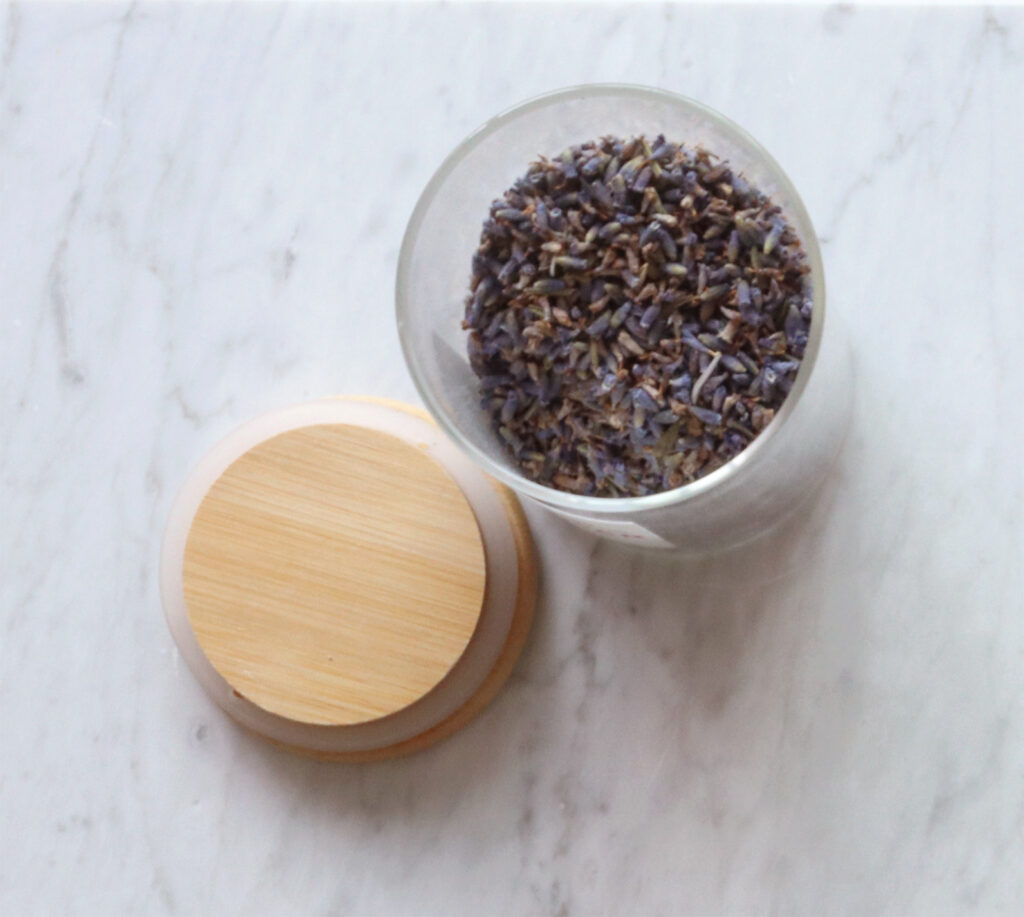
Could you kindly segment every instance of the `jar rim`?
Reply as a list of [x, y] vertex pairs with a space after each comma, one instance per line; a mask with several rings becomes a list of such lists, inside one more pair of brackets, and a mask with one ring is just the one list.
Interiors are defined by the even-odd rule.
[[[415, 205], [402, 240], [396, 278], [396, 312], [400, 342], [415, 388], [440, 427], [492, 477], [537, 501], [561, 509], [608, 516], [629, 514], [692, 502], [742, 476], [754, 460], [776, 436], [798, 404], [815, 367], [823, 334], [826, 295], [823, 265], [819, 243], [807, 210], [791, 180], [770, 153], [740, 125], [703, 103], [677, 93], [641, 85], [617, 83], [596, 83], [567, 87], [538, 95], [511, 107], [486, 121], [452, 150], [431, 177]], [[538, 111], [570, 101], [603, 96], [656, 99], [696, 115], [713, 124], [765, 166], [787, 198], [788, 210], [811, 231], [800, 237], [810, 266], [812, 310], [807, 347], [791, 391], [768, 426], [736, 456], [705, 476], [678, 487], [641, 497], [604, 497], [570, 493], [532, 480], [494, 460], [456, 426], [428, 383], [406, 317], [411, 307], [410, 283], [413, 252], [427, 211], [445, 181], [480, 144], [502, 127]]]

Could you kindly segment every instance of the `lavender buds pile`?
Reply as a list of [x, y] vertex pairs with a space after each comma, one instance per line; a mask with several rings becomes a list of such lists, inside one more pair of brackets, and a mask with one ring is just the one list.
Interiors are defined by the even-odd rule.
[[484, 408], [525, 477], [571, 493], [612, 497], [648, 495], [690, 483], [734, 458], [768, 425], [791, 389], [807, 345], [811, 314], [806, 258], [797, 236], [768, 198], [704, 149], [690, 149], [659, 138], [605, 139], [572, 147], [554, 160], [540, 158], [491, 208], [472, 262], [472, 282], [464, 320], [471, 366], [479, 377]]

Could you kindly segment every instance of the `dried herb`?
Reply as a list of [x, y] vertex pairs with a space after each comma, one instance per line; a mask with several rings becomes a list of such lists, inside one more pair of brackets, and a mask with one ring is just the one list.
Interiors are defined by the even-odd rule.
[[465, 315], [470, 363], [479, 378], [483, 406], [524, 476], [572, 493], [613, 497], [646, 495], [688, 484], [734, 458], [768, 425], [792, 387], [807, 344], [811, 315], [807, 262], [799, 239], [770, 199], [706, 150], [640, 136], [624, 140], [610, 137], [572, 147], [554, 159], [540, 157], [490, 209], [472, 265], [472, 277]]

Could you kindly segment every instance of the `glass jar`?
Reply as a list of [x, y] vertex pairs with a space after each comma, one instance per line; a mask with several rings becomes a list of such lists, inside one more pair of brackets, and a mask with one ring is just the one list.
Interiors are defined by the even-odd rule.
[[[822, 259], [814, 229], [794, 186], [765, 149], [739, 126], [700, 103], [670, 92], [627, 85], [589, 85], [557, 91], [528, 101], [490, 120], [465, 140], [442, 163], [423, 192], [410, 219], [399, 258], [396, 295], [399, 335], [410, 372], [427, 407], [440, 426], [485, 470], [524, 497], [605, 538], [645, 547], [697, 551], [718, 549], [749, 540], [784, 519], [821, 483], [834, 460], [847, 425], [851, 389], [849, 353], [835, 316], [827, 314]], [[709, 149], [777, 203], [802, 242], [808, 259], [813, 310], [807, 349], [792, 390], [771, 423], [745, 450], [712, 473], [678, 488], [643, 497], [610, 498], [569, 494], [525, 478], [510, 458], [480, 404], [478, 381], [469, 364], [462, 321], [471, 263], [490, 204], [521, 175], [538, 154], [554, 157], [571, 145], [608, 135], [627, 137], [638, 133]]]

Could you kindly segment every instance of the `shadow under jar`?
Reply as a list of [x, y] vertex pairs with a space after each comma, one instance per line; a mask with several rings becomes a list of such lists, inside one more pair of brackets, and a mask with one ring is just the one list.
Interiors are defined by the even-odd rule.
[[[741, 128], [709, 108], [682, 96], [639, 86], [591, 85], [557, 91], [524, 103], [492, 119], [463, 142], [446, 159], [429, 182], [412, 215], [402, 244], [397, 277], [397, 319], [404, 355], [424, 402], [441, 427], [489, 473], [527, 498], [604, 538], [637, 546], [691, 553], [723, 549], [752, 539], [783, 520], [817, 489], [835, 460], [847, 425], [850, 397], [850, 363], [846, 342], [834, 316], [826, 317], [825, 286], [820, 250], [808, 214], [788, 178], [767, 152]], [[470, 367], [463, 321], [472, 258], [492, 202], [516, 181], [539, 155], [554, 157], [570, 146], [603, 137], [660, 136], [691, 149], [702, 147], [717, 156], [781, 208], [781, 215], [801, 240], [808, 266], [807, 291], [813, 304], [808, 343], [793, 386], [775, 417], [750, 444], [721, 467], [683, 486], [640, 497], [588, 496], [565, 492], [525, 477], [495, 431], [489, 414], [481, 405], [480, 381]]]

